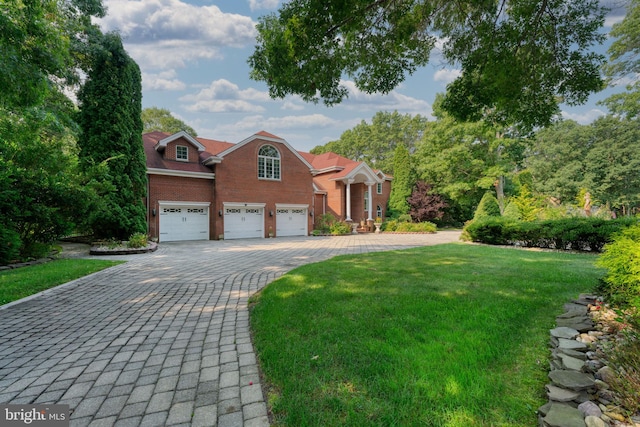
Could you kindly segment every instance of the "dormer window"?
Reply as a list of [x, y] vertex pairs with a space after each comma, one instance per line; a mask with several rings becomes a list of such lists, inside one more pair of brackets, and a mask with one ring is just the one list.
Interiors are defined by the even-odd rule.
[[278, 150], [274, 147], [270, 145], [265, 145], [260, 148], [258, 155], [258, 178], [263, 179], [280, 180], [280, 156]]
[[176, 145], [176, 160], [181, 161], [188, 161], [188, 146]]

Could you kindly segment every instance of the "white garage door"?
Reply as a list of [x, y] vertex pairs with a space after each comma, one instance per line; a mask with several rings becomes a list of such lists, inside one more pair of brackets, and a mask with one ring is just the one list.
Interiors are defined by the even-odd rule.
[[230, 205], [224, 204], [224, 239], [257, 238], [264, 237], [264, 207], [252, 205], [243, 206]]
[[178, 205], [160, 204], [159, 233], [159, 239], [161, 242], [194, 240], [209, 240], [209, 205]]
[[302, 207], [289, 207], [277, 206], [276, 211], [276, 237], [295, 236], [306, 236], [308, 233], [308, 219], [307, 221], [308, 210], [306, 206]]

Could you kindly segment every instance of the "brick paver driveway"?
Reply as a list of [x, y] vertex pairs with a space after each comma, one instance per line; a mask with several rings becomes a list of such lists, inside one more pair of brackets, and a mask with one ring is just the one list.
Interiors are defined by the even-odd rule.
[[154, 426], [175, 425], [208, 426], [265, 426], [269, 424], [254, 352], [250, 339], [247, 301], [251, 295], [279, 276], [300, 265], [327, 259], [336, 255], [398, 249], [456, 241], [459, 232], [440, 232], [433, 235], [358, 235], [343, 237], [321, 237], [172, 243], [162, 244], [156, 253], [124, 257], [128, 262], [56, 288], [37, 296], [0, 309], [0, 403], [70, 404], [72, 426]]

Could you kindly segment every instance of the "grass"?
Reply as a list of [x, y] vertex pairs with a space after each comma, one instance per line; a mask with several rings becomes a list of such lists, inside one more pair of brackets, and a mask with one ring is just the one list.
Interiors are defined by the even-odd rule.
[[536, 426], [536, 408], [547, 402], [544, 393], [549, 365], [549, 332], [566, 302], [594, 288], [602, 272], [595, 267], [593, 255], [529, 251], [460, 244], [451, 244], [409, 250], [340, 257], [296, 269], [271, 284], [252, 299], [251, 324], [256, 350], [268, 389], [267, 400], [277, 426], [430, 426], [447, 427], [490, 426]]
[[0, 306], [14, 301], [90, 274], [121, 263], [120, 261], [73, 259], [60, 259], [51, 262], [0, 272]]

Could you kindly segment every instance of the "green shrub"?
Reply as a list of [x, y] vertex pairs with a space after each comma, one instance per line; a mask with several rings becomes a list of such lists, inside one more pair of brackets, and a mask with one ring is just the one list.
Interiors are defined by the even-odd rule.
[[614, 236], [613, 241], [605, 246], [604, 251], [597, 262], [599, 266], [606, 268], [607, 272], [603, 279], [605, 291], [609, 300], [615, 304], [624, 306], [629, 305], [640, 310], [640, 224], [636, 224], [618, 233]]
[[398, 221], [397, 219], [393, 219], [383, 223], [381, 227], [381, 231], [388, 231], [392, 232], [397, 230], [398, 225]]
[[496, 245], [502, 245], [509, 244], [510, 240], [506, 234], [506, 230], [505, 225], [512, 221], [500, 217], [490, 216], [479, 220], [473, 220], [466, 225], [464, 229], [465, 233], [471, 241]]
[[20, 253], [21, 241], [18, 233], [13, 230], [9, 228], [0, 227], [0, 265], [5, 265], [16, 259]]
[[340, 235], [349, 234], [352, 232], [352, 228], [350, 224], [346, 222], [342, 221], [338, 221], [334, 223], [333, 223], [330, 228], [330, 233], [333, 235]]
[[431, 233], [435, 233], [437, 229], [436, 225], [430, 222], [411, 223], [405, 222], [401, 222], [403, 223], [398, 224], [395, 231], [400, 232], [414, 232]]
[[501, 215], [499, 204], [495, 196], [491, 192], [486, 192], [480, 201], [474, 215], [474, 221], [483, 219], [489, 217], [500, 217]]
[[412, 222], [412, 218], [410, 214], [402, 214], [400, 215], [399, 215], [398, 219], [397, 219], [399, 223], [410, 223]]
[[329, 213], [320, 215], [316, 220], [315, 227], [321, 233], [329, 233], [333, 224], [337, 221], [334, 215]]
[[505, 208], [505, 209], [502, 216], [505, 218], [513, 220], [521, 220], [522, 216], [517, 204], [512, 202], [509, 202]]
[[148, 241], [148, 237], [146, 234], [140, 233], [135, 233], [130, 236], [130, 237], [127, 243], [127, 247], [130, 248], [143, 248], [147, 246]]

